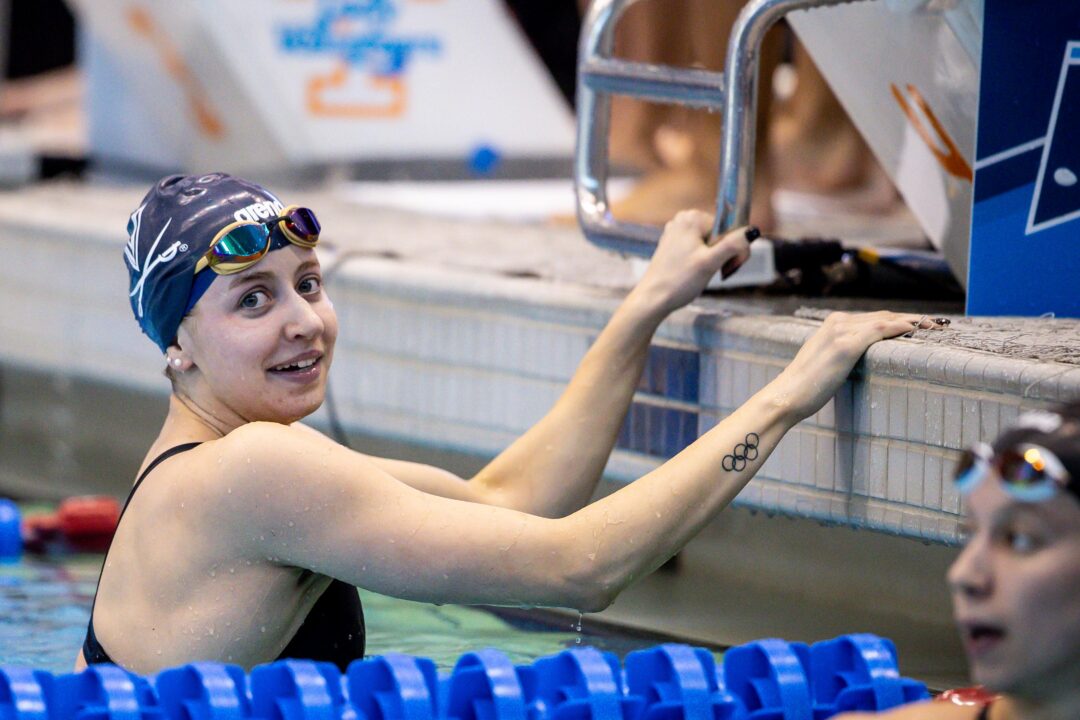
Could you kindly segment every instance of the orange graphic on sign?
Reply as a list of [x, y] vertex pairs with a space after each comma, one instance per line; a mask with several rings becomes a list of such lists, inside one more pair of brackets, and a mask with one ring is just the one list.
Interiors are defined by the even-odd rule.
[[334, 70], [327, 74], [312, 77], [308, 82], [306, 90], [306, 103], [309, 114], [320, 116], [357, 118], [391, 118], [403, 115], [406, 108], [406, 86], [403, 78], [399, 76], [371, 76], [367, 82], [375, 89], [386, 94], [386, 101], [379, 103], [336, 103], [325, 100], [323, 96], [326, 91], [342, 87], [348, 78], [349, 66], [342, 61]]
[[148, 12], [141, 7], [133, 7], [128, 11], [127, 21], [135, 33], [144, 37], [159, 53], [166, 71], [180, 86], [186, 97], [194, 116], [196, 128], [209, 138], [216, 140], [224, 136], [225, 128], [218, 116], [205, 99], [205, 94], [181, 55], [165, 33], [161, 32]]
[[922, 118], [909, 103], [899, 88], [894, 84], [890, 84], [893, 95], [909, 120], [944, 170], [955, 177], [972, 182], [973, 174], [971, 166], [964, 158], [954, 142], [915, 86], [909, 84], [905, 87], [914, 104], [931, 125], [936, 135], [936, 140], [923, 123]]

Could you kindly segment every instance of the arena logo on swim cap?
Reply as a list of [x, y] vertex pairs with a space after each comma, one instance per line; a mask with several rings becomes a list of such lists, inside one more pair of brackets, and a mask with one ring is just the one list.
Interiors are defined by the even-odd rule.
[[263, 202], [251, 204], [234, 213], [234, 219], [238, 222], [256, 222], [278, 216], [285, 207], [280, 201], [274, 199]]

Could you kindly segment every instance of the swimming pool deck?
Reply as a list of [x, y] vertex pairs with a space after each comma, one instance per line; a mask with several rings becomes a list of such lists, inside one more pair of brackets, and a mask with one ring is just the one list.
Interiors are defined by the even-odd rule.
[[[331, 387], [342, 422], [351, 431], [480, 456], [496, 454], [549, 408], [634, 278], [630, 262], [589, 245], [575, 227], [453, 220], [357, 206], [333, 190], [299, 193], [299, 200], [319, 209], [328, 248], [322, 257], [341, 326]], [[736, 503], [749, 508], [949, 544], [956, 543], [960, 501], [947, 479], [959, 450], [979, 439], [990, 439], [1019, 411], [1080, 396], [1080, 320], [965, 319], [955, 316], [951, 329], [876, 344], [832, 402], [790, 432]], [[139, 332], [124, 296], [123, 226], [143, 187], [54, 183], [0, 193], [0, 245], [8, 259], [0, 269], [0, 361], [165, 394], [161, 357]], [[611, 480], [631, 481], [679, 450], [778, 374], [819, 323], [812, 317], [829, 308], [902, 308], [937, 316], [949, 306], [880, 301], [767, 297], [744, 294], [706, 296], [670, 317], [656, 335], [644, 377], [607, 472]]]

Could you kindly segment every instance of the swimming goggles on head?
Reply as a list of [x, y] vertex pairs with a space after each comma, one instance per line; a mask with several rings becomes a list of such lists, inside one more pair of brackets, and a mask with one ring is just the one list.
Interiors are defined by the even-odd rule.
[[241, 272], [256, 263], [270, 251], [272, 231], [277, 227], [289, 242], [303, 248], [314, 248], [318, 242], [321, 227], [313, 212], [306, 207], [288, 206], [278, 216], [262, 221], [239, 221], [231, 223], [220, 230], [213, 239], [208, 250], [195, 266], [195, 275], [208, 267], [218, 274], [225, 275]]
[[973, 491], [991, 469], [996, 471], [1008, 493], [1021, 502], [1042, 502], [1050, 499], [1060, 490], [1069, 491], [1080, 497], [1080, 484], [1069, 473], [1056, 455], [1041, 445], [1024, 443], [995, 454], [987, 443], [979, 443], [962, 454], [956, 468], [955, 481], [959, 492], [966, 495]]

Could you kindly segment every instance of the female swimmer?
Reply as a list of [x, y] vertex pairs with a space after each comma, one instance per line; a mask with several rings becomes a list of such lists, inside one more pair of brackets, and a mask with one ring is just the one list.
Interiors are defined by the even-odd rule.
[[[88, 633], [77, 664], [113, 661], [141, 674], [195, 660], [214, 659], [249, 667], [281, 657], [313, 658], [344, 666], [364, 653], [364, 624], [355, 586], [402, 598], [440, 603], [544, 605], [599, 611], [626, 586], [670, 558], [739, 493], [789, 428], [827, 402], [871, 343], [912, 330], [919, 316], [889, 313], [830, 317], [780, 376], [674, 459], [606, 498], [589, 504], [643, 369], [651, 335], [669, 313], [691, 301], [724, 263], [744, 261], [750, 251], [742, 229], [708, 244], [711, 219], [703, 213], [683, 212], [668, 224], [647, 272], [613, 315], [550, 413], [467, 482], [438, 468], [355, 453], [300, 423], [323, 402], [338, 326], [314, 250], [321, 230], [312, 210], [285, 205], [261, 186], [218, 173], [164, 178], [152, 188], [130, 218], [126, 251], [131, 305], [143, 330], [163, 351], [173, 388], [164, 425], [147, 454], [102, 570]], [[754, 443], [756, 448], [737, 469], [724, 470], [724, 457]]]

